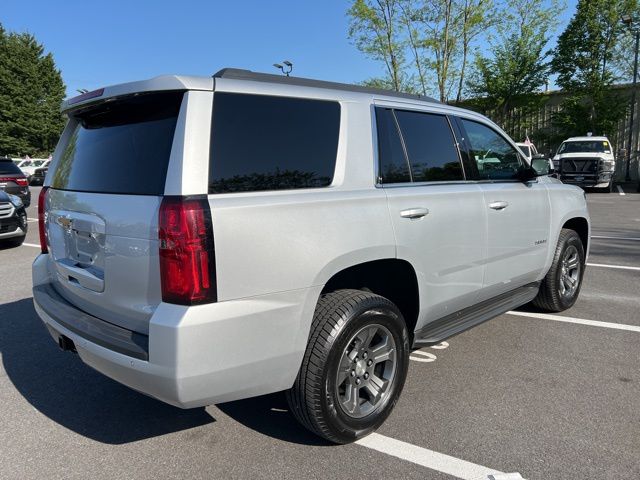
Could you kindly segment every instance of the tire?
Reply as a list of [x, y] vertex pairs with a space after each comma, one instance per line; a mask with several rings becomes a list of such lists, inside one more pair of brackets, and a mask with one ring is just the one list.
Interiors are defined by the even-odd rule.
[[3, 240], [0, 240], [0, 246], [9, 248], [21, 246], [25, 240], [26, 239], [26, 235], [24, 236], [11, 238]]
[[[563, 311], [573, 306], [577, 299], [581, 288], [585, 264], [585, 256], [583, 244], [579, 236], [574, 230], [562, 229], [559, 238], [551, 267], [541, 284], [538, 294], [532, 303], [537, 307], [548, 312], [558, 312]], [[571, 280], [578, 283], [573, 284]]]
[[[352, 442], [372, 432], [382, 424], [395, 406], [404, 385], [408, 369], [409, 337], [403, 316], [395, 305], [384, 297], [360, 290], [338, 290], [321, 296], [315, 311], [309, 340], [300, 370], [293, 386], [286, 394], [291, 411], [297, 420], [310, 431], [332, 442], [342, 444]], [[389, 360], [376, 362], [374, 358], [382, 358], [384, 350], [388, 352]]]
[[615, 181], [611, 180], [608, 186], [601, 189], [600, 188], [600, 192], [605, 193], [612, 193], [614, 190], [614, 182]]

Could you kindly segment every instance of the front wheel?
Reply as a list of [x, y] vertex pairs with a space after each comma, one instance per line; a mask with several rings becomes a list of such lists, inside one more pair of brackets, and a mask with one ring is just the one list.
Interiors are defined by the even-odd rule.
[[582, 283], [585, 263], [585, 254], [583, 244], [576, 231], [568, 229], [562, 229], [559, 238], [551, 268], [543, 280], [540, 287], [538, 294], [532, 303], [537, 307], [550, 312], [559, 312], [570, 308], [577, 300]]
[[302, 365], [293, 387], [286, 394], [292, 412], [299, 422], [314, 433], [336, 443], [346, 443], [354, 441], [370, 433], [380, 426], [388, 416], [397, 402], [406, 378], [408, 366], [409, 338], [405, 322], [400, 312], [394, 304], [385, 298], [368, 292], [356, 290], [339, 290], [322, 295], [316, 308], [309, 341]]

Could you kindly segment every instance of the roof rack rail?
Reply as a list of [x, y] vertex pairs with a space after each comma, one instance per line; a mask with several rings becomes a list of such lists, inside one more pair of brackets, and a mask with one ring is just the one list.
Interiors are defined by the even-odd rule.
[[421, 95], [404, 93], [390, 90], [357, 85], [311, 79], [306, 78], [254, 72], [250, 70], [233, 68], [223, 68], [214, 74], [212, 78], [218, 78], [244, 80], [291, 85], [330, 89], [373, 94], [424, 101], [435, 103], [442, 103], [433, 98]]

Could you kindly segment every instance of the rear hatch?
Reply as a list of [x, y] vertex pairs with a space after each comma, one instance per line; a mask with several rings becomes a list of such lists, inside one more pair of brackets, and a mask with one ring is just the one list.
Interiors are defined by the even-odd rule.
[[158, 251], [158, 211], [163, 195], [174, 134], [184, 92], [162, 92], [132, 95], [91, 106], [69, 113], [71, 132], [51, 172], [46, 200], [46, 224], [53, 286], [65, 299], [87, 313], [124, 328], [146, 334], [150, 318], [161, 299]]

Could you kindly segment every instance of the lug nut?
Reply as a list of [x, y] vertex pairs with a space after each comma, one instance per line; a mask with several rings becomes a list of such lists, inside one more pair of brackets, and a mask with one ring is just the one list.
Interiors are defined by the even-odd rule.
[[355, 370], [352, 370], [351, 372], [351, 376], [355, 376]]
[[360, 378], [356, 378], [355, 384], [356, 383], [358, 386], [361, 382]]
[[368, 356], [368, 353], [366, 352], [363, 353], [363, 357], [365, 360]]
[[369, 377], [369, 374], [367, 373], [364, 374], [364, 378], [366, 381]]
[[372, 364], [373, 363], [371, 359], [369, 359], [367, 363], [367, 366], [371, 366]]

